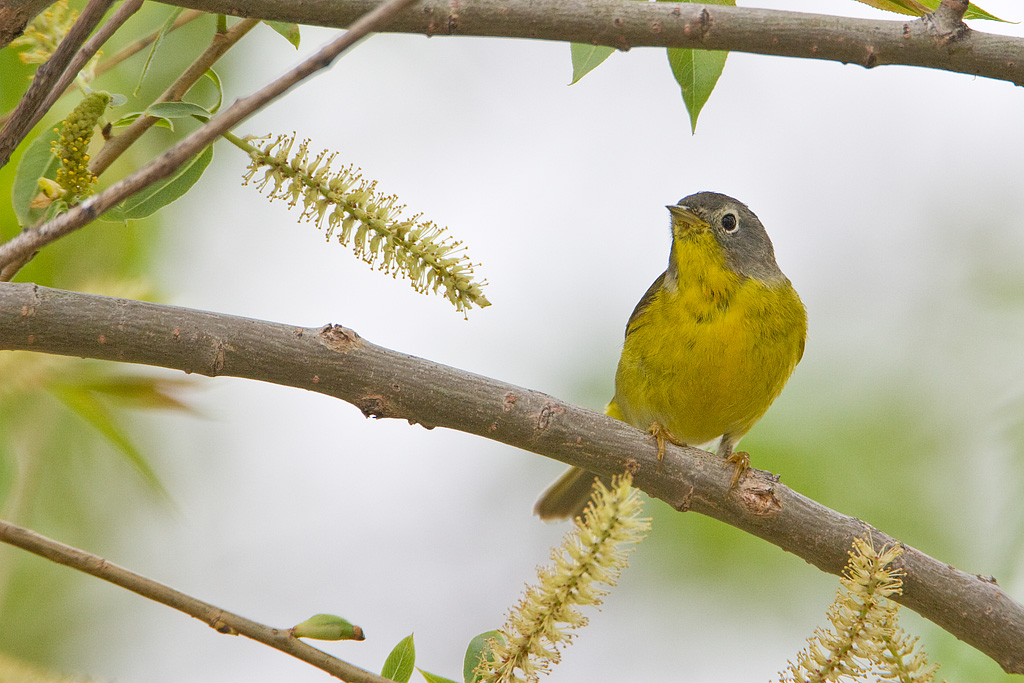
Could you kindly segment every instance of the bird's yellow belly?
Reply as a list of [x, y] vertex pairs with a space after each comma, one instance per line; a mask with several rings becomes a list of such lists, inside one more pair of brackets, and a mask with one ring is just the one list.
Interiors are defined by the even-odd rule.
[[644, 430], [656, 421], [679, 441], [693, 445], [707, 444], [727, 433], [735, 443], [758, 421], [779, 394], [802, 354], [806, 327], [805, 311], [788, 281], [769, 285], [752, 279], [742, 279], [727, 291], [708, 292], [706, 286], [659, 293], [627, 335], [616, 375], [616, 393], [613, 401], [624, 421]]

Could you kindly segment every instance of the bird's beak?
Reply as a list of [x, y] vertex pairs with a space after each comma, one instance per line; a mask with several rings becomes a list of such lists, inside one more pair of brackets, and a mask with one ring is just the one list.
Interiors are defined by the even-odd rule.
[[669, 210], [672, 216], [673, 224], [682, 227], [687, 230], [702, 231], [710, 230], [710, 225], [687, 207], [682, 205], [669, 205], [665, 208]]

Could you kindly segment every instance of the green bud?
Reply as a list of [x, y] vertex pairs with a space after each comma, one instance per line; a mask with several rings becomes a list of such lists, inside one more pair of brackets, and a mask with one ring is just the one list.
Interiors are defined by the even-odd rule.
[[290, 629], [295, 637], [323, 640], [364, 640], [363, 629], [336, 615], [324, 614], [317, 614]]

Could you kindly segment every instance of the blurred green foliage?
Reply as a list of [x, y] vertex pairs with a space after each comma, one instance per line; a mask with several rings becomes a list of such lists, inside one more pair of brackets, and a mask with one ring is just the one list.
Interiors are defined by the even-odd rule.
[[[117, 548], [119, 531], [132, 522], [134, 510], [166, 501], [159, 480], [160, 464], [150, 461], [154, 450], [146, 440], [146, 423], [127, 410], [185, 407], [178, 397], [187, 384], [116, 364], [18, 352], [0, 353], [0, 517], [71, 544], [102, 553]], [[47, 668], [53, 663], [75, 625], [89, 622], [80, 595], [83, 583], [93, 579], [4, 545], [0, 549], [0, 655]], [[152, 286], [147, 279], [157, 255], [160, 216], [123, 224], [95, 223], [43, 249], [14, 279], [48, 286], [147, 299]], [[172, 34], [139, 90], [137, 101], [151, 102], [212, 37], [214, 17], [205, 17]], [[9, 199], [20, 154], [37, 135], [52, 128], [82, 97], [75, 89], [59, 101], [0, 172], [0, 239], [9, 239], [20, 230]], [[0, 114], [13, 110], [35, 67], [21, 64], [16, 47], [0, 50], [0, 82], [19, 86], [0, 88]], [[165, 147], [170, 134], [158, 130], [142, 140], [100, 180], [101, 189]], [[145, 7], [103, 51], [109, 56], [145, 32], [159, 28], [172, 9], [158, 5]], [[90, 84], [95, 88], [132, 95], [147, 53], [143, 50]]]

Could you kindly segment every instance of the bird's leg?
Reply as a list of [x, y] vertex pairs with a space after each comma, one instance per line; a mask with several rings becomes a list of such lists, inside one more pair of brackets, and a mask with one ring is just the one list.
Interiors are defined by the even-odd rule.
[[724, 435], [719, 446], [718, 453], [725, 458], [726, 462], [734, 464], [734, 470], [729, 490], [735, 488], [743, 474], [750, 466], [749, 452], [733, 452], [734, 445], [732, 440], [729, 435]]
[[648, 428], [648, 432], [656, 439], [658, 450], [657, 455], [659, 462], [663, 459], [665, 452], [665, 442], [668, 441], [675, 445], [680, 446], [686, 445], [675, 438], [667, 429], [657, 422], [653, 422]]

